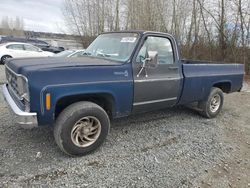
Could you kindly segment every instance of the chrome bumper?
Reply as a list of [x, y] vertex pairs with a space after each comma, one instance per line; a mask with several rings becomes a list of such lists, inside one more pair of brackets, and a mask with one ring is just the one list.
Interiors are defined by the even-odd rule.
[[4, 84], [2, 88], [3, 90], [3, 94], [4, 98], [8, 104], [9, 108], [13, 115], [14, 122], [24, 128], [30, 129], [38, 126], [37, 117], [37, 113], [32, 113], [23, 111], [17, 106], [15, 102], [12, 98], [9, 92], [6, 84]]

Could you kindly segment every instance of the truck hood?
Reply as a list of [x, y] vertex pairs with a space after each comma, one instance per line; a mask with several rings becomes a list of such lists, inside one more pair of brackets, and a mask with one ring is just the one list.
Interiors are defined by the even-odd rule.
[[121, 62], [118, 62], [110, 60], [106, 60], [101, 58], [91, 57], [87, 56], [89, 57], [69, 58], [60, 58], [56, 57], [40, 58], [29, 58], [11, 59], [8, 61], [6, 65], [15, 72], [21, 75], [23, 71], [28, 72], [26, 71], [31, 71], [45, 69], [62, 68], [66, 67], [85, 66], [108, 66], [121, 65]]

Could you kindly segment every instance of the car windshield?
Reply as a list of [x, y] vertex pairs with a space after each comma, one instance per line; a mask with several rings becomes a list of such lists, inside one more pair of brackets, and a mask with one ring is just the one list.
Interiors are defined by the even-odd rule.
[[67, 51], [63, 51], [54, 55], [54, 57], [67, 57], [75, 51], [71, 50], [65, 50]]
[[132, 54], [138, 40], [138, 34], [134, 33], [110, 33], [108, 34], [103, 34], [97, 37], [90, 45], [87, 49], [86, 49], [84, 54], [87, 55], [97, 57], [124, 62], [128, 60]]

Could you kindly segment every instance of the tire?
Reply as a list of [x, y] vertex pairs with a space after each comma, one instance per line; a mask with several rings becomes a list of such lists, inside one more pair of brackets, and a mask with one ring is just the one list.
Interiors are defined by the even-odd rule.
[[1, 64], [5, 65], [3, 64], [5, 64], [7, 59], [12, 58], [12, 57], [8, 55], [3, 55], [5, 56], [2, 56], [1, 60]]
[[107, 136], [109, 132], [110, 126], [110, 121], [108, 116], [104, 109], [94, 103], [90, 102], [78, 102], [69, 106], [59, 114], [58, 118], [57, 118], [54, 130], [54, 137], [57, 144], [62, 151], [71, 156], [82, 156], [88, 154], [96, 149], [103, 143]]
[[208, 118], [214, 118], [219, 114], [221, 110], [223, 105], [224, 99], [223, 91], [221, 89], [213, 87], [211, 90], [209, 95], [206, 101], [203, 101], [199, 103], [199, 107], [201, 108], [200, 114], [205, 117]]

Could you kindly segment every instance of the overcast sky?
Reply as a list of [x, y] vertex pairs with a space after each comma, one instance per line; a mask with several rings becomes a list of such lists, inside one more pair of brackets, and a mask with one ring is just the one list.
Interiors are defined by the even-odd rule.
[[64, 33], [66, 32], [65, 24], [63, 18], [62, 12], [62, 8], [64, 0], [8, 0], [0, 0], [0, 20], [4, 17], [8, 16], [10, 18], [16, 18], [16, 16], [23, 18], [25, 27], [25, 30], [29, 30], [49, 32]]

